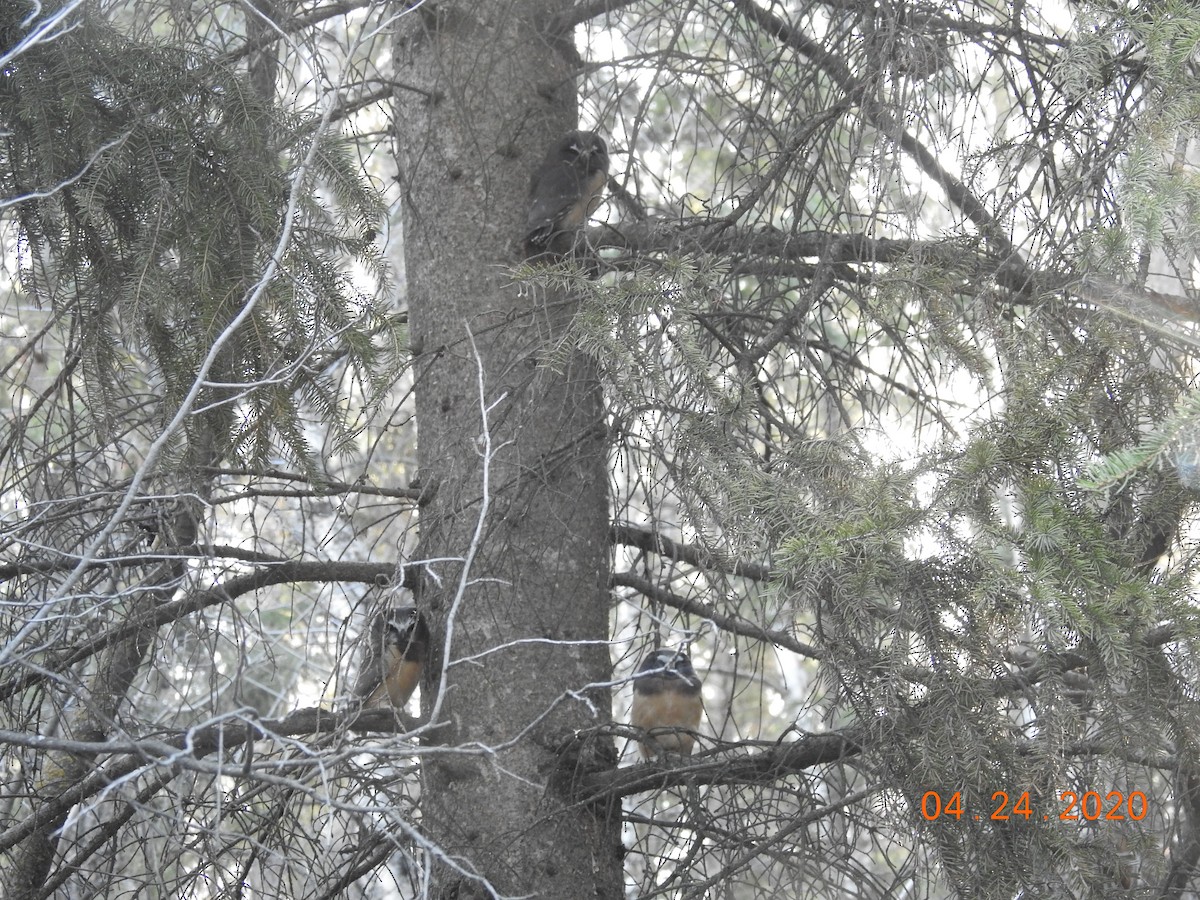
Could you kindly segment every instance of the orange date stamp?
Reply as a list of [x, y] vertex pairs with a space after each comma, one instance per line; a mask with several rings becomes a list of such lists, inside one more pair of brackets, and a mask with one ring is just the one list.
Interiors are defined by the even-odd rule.
[[[1060, 792], [1058, 807], [1041, 815], [1041, 821], [1049, 821], [1053, 816], [1062, 821], [1141, 821], [1148, 814], [1148, 800], [1142, 791], [1133, 791], [1127, 794], [1113, 790], [1104, 795], [1097, 791], [1088, 791], [1081, 794], [1069, 790]], [[929, 790], [922, 795], [920, 803], [922, 816], [928, 821], [935, 821], [945, 816], [961, 821], [964, 816], [979, 822], [985, 817], [981, 814], [971, 815], [963, 806], [962, 791], [954, 791], [944, 802], [940, 792]], [[1012, 819], [1037, 820], [1037, 813], [1032, 807], [1028, 790], [1012, 797], [1007, 791], [997, 791], [992, 794], [991, 813], [986, 817], [993, 821], [1008, 821]]]

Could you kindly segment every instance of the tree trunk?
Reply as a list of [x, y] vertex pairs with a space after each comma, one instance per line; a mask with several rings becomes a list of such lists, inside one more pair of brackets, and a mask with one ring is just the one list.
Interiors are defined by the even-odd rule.
[[574, 89], [563, 54], [572, 44], [541, 32], [563, 2], [478, 3], [473, 0], [411, 13], [400, 23], [396, 128], [404, 180], [407, 283], [418, 412], [420, 479], [427, 496], [421, 512], [420, 559], [429, 561], [421, 601], [431, 615], [438, 652], [427, 668], [424, 706], [440, 724], [432, 740], [446, 751], [423, 757], [424, 830], [444, 855], [436, 873], [437, 897], [534, 896], [620, 898], [622, 886], [618, 815], [570, 800], [570, 776], [616, 766], [610, 737], [572, 743], [575, 732], [611, 721], [611, 697], [608, 688], [582, 689], [609, 680], [607, 501], [606, 434], [600, 385], [591, 360], [573, 353], [554, 369], [544, 364], [574, 307], [569, 297], [521, 287], [508, 272], [519, 261], [529, 175], [550, 144], [576, 125]]

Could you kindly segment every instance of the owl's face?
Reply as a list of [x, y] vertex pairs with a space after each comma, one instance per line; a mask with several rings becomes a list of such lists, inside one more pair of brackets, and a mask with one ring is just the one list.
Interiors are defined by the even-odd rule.
[[598, 135], [589, 131], [575, 131], [563, 138], [559, 148], [559, 155], [562, 160], [589, 173], [608, 170], [609, 160], [606, 142]]
[[429, 638], [428, 629], [421, 614], [415, 606], [407, 606], [392, 610], [380, 616], [380, 623], [382, 628], [381, 643], [384, 649], [399, 652], [410, 658], [424, 658], [426, 645]]
[[701, 683], [686, 652], [664, 648], [653, 652], [644, 659], [636, 672], [634, 685], [636, 690], [642, 689], [651, 690], [668, 688], [674, 690], [699, 691]]

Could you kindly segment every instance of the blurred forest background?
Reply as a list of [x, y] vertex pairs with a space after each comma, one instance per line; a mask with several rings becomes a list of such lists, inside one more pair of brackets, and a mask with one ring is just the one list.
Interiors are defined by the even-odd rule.
[[[1195, 522], [1199, 482], [1200, 8], [1188, 2], [909, 0], [8, 0], [0, 8], [0, 877], [5, 897], [573, 898], [1179, 898], [1200, 896], [1200, 717]], [[521, 257], [528, 179], [552, 144], [575, 126], [599, 132], [612, 154], [606, 193], [573, 258], [535, 265]], [[705, 717], [691, 758], [641, 759], [628, 720], [634, 667], [655, 646], [687, 647], [704, 682]], [[346, 708], [371, 615], [413, 601], [430, 621], [434, 642], [420, 692], [403, 716]]]

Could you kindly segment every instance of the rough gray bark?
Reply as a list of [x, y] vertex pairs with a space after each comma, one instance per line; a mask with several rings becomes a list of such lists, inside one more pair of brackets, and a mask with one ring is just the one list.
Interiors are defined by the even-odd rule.
[[429, 836], [455, 863], [438, 869], [436, 897], [621, 897], [622, 883], [618, 816], [569, 799], [574, 776], [615, 767], [611, 738], [572, 744], [574, 732], [611, 721], [609, 689], [582, 690], [611, 676], [606, 645], [608, 635], [606, 445], [601, 389], [590, 360], [571, 354], [562, 368], [543, 364], [571, 314], [571, 298], [522, 288], [508, 273], [519, 258], [529, 175], [550, 142], [575, 126], [574, 86], [564, 56], [571, 44], [540, 31], [567, 2], [440, 3], [435, 13], [408, 15], [398, 40], [396, 125], [405, 193], [405, 243], [412, 347], [416, 358], [420, 478], [427, 498], [422, 508], [420, 559], [430, 560], [422, 594], [440, 649], [428, 668], [424, 704], [444, 726], [433, 737], [447, 752], [424, 757], [423, 824]]

